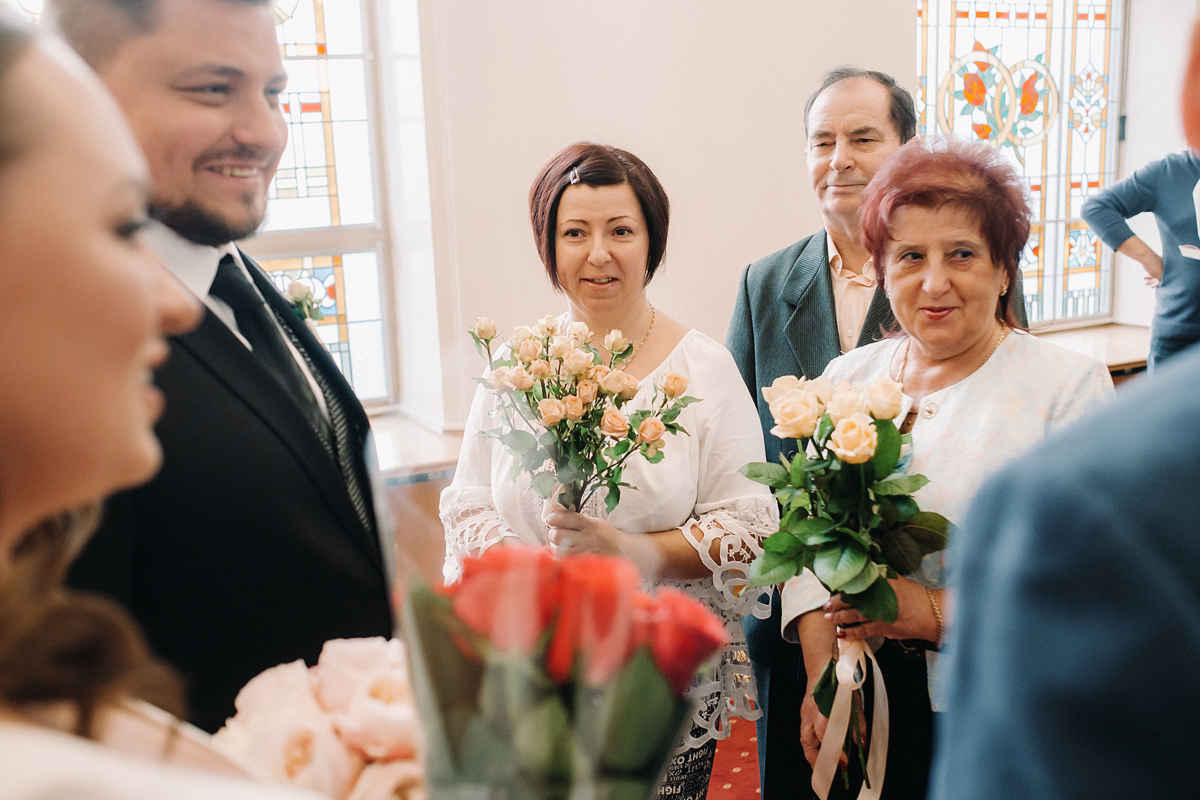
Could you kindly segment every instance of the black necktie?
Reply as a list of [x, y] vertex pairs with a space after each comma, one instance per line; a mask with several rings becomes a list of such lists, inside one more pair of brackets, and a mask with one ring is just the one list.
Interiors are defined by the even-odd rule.
[[[210, 288], [210, 294], [226, 303], [233, 310], [239, 330], [250, 344], [256, 356], [300, 402], [313, 428], [318, 434], [326, 451], [342, 473], [353, 506], [365, 529], [374, 533], [374, 527], [364, 488], [368, 483], [367, 476], [362, 472], [354, 455], [361, 450], [350, 429], [350, 424], [340, 398], [334, 393], [290, 327], [279, 324], [257, 288], [253, 286], [231, 256], [226, 254], [219, 263], [217, 275]], [[328, 420], [317, 404], [308, 381], [284, 339], [285, 333], [305, 360], [324, 397], [329, 414]]]
[[271, 373], [298, 402], [313, 429], [328, 446], [332, 439], [332, 433], [312, 391], [310, 384], [286, 343], [274, 317], [257, 288], [252, 285], [231, 255], [225, 255], [219, 263], [217, 274], [210, 287], [210, 294], [228, 305], [234, 313], [239, 331], [249, 343], [257, 360]]

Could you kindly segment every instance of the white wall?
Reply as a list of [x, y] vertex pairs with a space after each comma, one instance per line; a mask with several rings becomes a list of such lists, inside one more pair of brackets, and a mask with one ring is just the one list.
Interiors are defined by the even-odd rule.
[[[1191, 23], [1200, 6], [1195, 0], [1131, 0], [1127, 28], [1128, 43], [1123, 112], [1126, 116], [1126, 140], [1119, 151], [1118, 179], [1126, 177], [1145, 164], [1186, 148], [1180, 116], [1180, 94], [1192, 27]], [[1149, 325], [1153, 313], [1153, 290], [1143, 284], [1144, 271], [1138, 262], [1119, 254], [1116, 258], [1114, 288], [1114, 319], [1128, 324]], [[1157, 251], [1161, 253], [1159, 236], [1152, 214], [1142, 214], [1129, 221], [1135, 233]]]
[[889, 72], [911, 89], [915, 83], [915, 16], [912, 2], [859, 0], [850, 14], [842, 7], [812, 0], [760, 0], [754, 3], [697, 3], [692, 0], [505, 0], [437, 0], [419, 3], [434, 237], [437, 337], [421, 345], [440, 348], [445, 427], [463, 424], [481, 365], [464, 331], [476, 315], [493, 316], [506, 328], [565, 308], [550, 290], [534, 248], [527, 212], [527, 191], [537, 171], [559, 148], [582, 139], [619, 145], [646, 160], [670, 194], [673, 210], [666, 263], [649, 290], [656, 307], [722, 341], [742, 269], [750, 262], [817, 230], [821, 223], [804, 168], [802, 104], [828, 68], [848, 62]]

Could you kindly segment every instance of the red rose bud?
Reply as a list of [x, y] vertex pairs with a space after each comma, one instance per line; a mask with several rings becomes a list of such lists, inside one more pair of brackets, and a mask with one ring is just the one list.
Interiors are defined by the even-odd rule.
[[497, 650], [506, 652], [515, 650], [525, 655], [531, 654], [559, 604], [558, 562], [543, 547], [537, 549], [514, 545], [491, 548], [478, 557], [464, 559], [462, 580], [456, 585], [447, 587], [446, 591], [452, 598], [454, 611], [472, 630], [488, 639]]
[[635, 609], [636, 644], [648, 643], [655, 663], [677, 695], [682, 696], [691, 684], [695, 672], [702, 663], [728, 643], [728, 634], [723, 624], [704, 604], [681, 591], [668, 587], [663, 587]]
[[561, 608], [556, 629], [547, 654], [546, 672], [559, 683], [569, 680], [577, 655], [583, 658], [584, 680], [589, 686], [601, 686], [607, 683], [628, 659], [633, 647], [633, 607], [641, 579], [637, 567], [622, 558], [594, 555], [581, 555], [564, 558], [561, 563]]

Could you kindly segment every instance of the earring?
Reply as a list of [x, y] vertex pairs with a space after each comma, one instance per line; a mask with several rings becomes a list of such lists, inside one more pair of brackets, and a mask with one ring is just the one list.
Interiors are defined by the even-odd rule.
[[1007, 279], [1001, 287], [1001, 296], [1007, 294], [1009, 286]]

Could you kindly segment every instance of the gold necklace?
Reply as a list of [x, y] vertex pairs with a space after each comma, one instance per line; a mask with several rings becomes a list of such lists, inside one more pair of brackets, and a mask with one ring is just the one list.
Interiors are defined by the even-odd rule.
[[[1005, 323], [1001, 322], [997, 338], [987, 356], [983, 361], [986, 362], [1006, 338], [1011, 329]], [[912, 338], [910, 336], [906, 342], [896, 381], [902, 384], [911, 345]]]
[[634, 349], [630, 357], [625, 363], [626, 368], [633, 361], [646, 343], [649, 337], [654, 325], [656, 317], [655, 310], [652, 304], [648, 302], [651, 312], [651, 318], [649, 326], [642, 340]]

